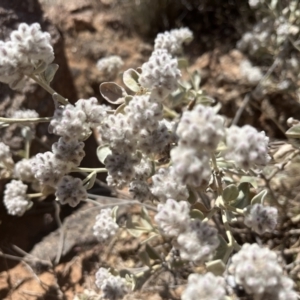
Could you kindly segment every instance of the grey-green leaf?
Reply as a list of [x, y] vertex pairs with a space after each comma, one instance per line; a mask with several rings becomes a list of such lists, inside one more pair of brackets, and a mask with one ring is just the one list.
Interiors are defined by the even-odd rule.
[[53, 79], [59, 67], [59, 65], [57, 64], [49, 64], [44, 73], [45, 80], [49, 83], [52, 82]]
[[222, 196], [225, 202], [230, 202], [236, 200], [239, 194], [239, 191], [236, 185], [232, 184], [229, 184], [223, 191], [223, 192]]
[[225, 264], [224, 263], [221, 259], [217, 259], [217, 260], [210, 261], [206, 263], [205, 263], [207, 270], [207, 271], [211, 272], [215, 275], [217, 276], [221, 276], [224, 272], [226, 268]]
[[100, 85], [100, 92], [104, 99], [110, 103], [113, 104], [118, 105], [124, 103], [124, 97], [127, 95], [125, 89], [113, 82], [105, 82], [101, 84]]
[[123, 81], [126, 86], [132, 91], [136, 92], [139, 91], [140, 87], [140, 86], [138, 82], [139, 76], [140, 76], [138, 72], [133, 69], [129, 69], [123, 73]]
[[293, 126], [289, 129], [286, 132], [286, 136], [289, 138], [300, 138], [300, 124], [296, 124], [298, 125]]

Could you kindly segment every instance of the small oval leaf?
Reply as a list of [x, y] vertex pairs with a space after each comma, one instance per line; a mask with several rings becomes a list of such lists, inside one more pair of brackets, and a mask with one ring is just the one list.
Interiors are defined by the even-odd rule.
[[124, 103], [124, 97], [127, 95], [125, 89], [120, 86], [117, 84], [113, 82], [105, 82], [99, 85], [101, 86], [99, 87], [101, 95], [102, 95], [105, 100], [112, 104], [118, 105]]
[[98, 147], [96, 152], [97, 154], [97, 156], [99, 160], [103, 165], [104, 163], [104, 162], [107, 156], [112, 153], [112, 152], [108, 145], [103, 145]]
[[232, 184], [229, 184], [223, 191], [223, 192], [222, 196], [225, 202], [230, 202], [236, 200], [239, 194], [239, 191], [236, 185]]
[[138, 82], [139, 76], [140, 76], [138, 72], [133, 69], [129, 69], [123, 73], [123, 81], [126, 86], [132, 91], [136, 92], [139, 91], [140, 87], [140, 86]]
[[219, 259], [217, 260], [216, 260], [205, 263], [207, 270], [207, 271], [211, 272], [216, 276], [221, 276], [224, 272], [226, 268], [226, 267], [223, 261]]
[[195, 209], [193, 209], [192, 211], [191, 209], [190, 216], [192, 219], [198, 219], [203, 220], [205, 218], [203, 213], [199, 210]]
[[286, 131], [286, 136], [289, 138], [300, 138], [300, 124], [296, 125], [292, 127]]
[[59, 67], [59, 65], [57, 64], [49, 64], [44, 73], [45, 80], [49, 83], [51, 83]]

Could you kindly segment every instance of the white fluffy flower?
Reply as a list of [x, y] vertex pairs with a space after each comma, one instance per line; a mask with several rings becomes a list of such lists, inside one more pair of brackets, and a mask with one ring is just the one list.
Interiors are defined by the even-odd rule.
[[120, 113], [116, 115], [109, 115], [105, 120], [102, 126], [98, 127], [99, 132], [101, 141], [101, 144], [108, 144], [111, 149], [115, 151], [120, 151], [121, 148], [124, 151], [129, 151], [131, 152], [135, 150], [137, 146], [136, 137], [133, 132], [131, 125], [130, 125], [128, 117]]
[[182, 183], [193, 186], [199, 186], [208, 183], [211, 175], [211, 170], [209, 162], [210, 157], [209, 157], [208, 153], [204, 151], [200, 152], [196, 152], [194, 149], [180, 146], [178, 146], [171, 150], [171, 158], [176, 176]]
[[153, 153], [156, 154], [162, 153], [165, 149], [167, 145], [171, 142], [172, 136], [173, 138], [172, 133], [170, 133], [167, 127], [165, 122], [163, 120], [158, 123], [158, 127], [151, 131], [152, 130], [144, 129], [140, 130], [138, 137], [138, 143], [139, 141], [138, 147], [140, 150], [147, 154]]
[[70, 171], [70, 167], [68, 163], [62, 160], [57, 159], [52, 152], [47, 152], [43, 153], [40, 153], [35, 156], [32, 161], [32, 172], [37, 180], [43, 185], [47, 185], [55, 187], [61, 178]]
[[22, 216], [26, 211], [30, 205], [30, 202], [26, 195], [26, 194], [28, 187], [27, 185], [23, 184], [23, 182], [18, 180], [12, 180], [10, 183], [6, 184], [4, 194], [4, 204], [9, 214], [14, 215]]
[[84, 140], [90, 135], [91, 131], [87, 122], [87, 117], [84, 111], [70, 104], [69, 104], [64, 107], [60, 107], [56, 109], [53, 117], [50, 123], [48, 128], [49, 132], [54, 134], [80, 140]]
[[245, 289], [247, 293], [258, 295], [271, 292], [280, 284], [283, 271], [277, 260], [277, 254], [267, 248], [262, 248], [255, 244], [244, 244], [239, 252], [233, 255], [231, 263], [229, 267], [229, 272], [234, 275], [235, 281], [238, 285], [241, 285]]
[[202, 262], [208, 260], [219, 245], [219, 240], [218, 235], [216, 229], [201, 221], [199, 219], [191, 221], [187, 224], [188, 228], [184, 232], [180, 233], [177, 239], [177, 246], [180, 251], [180, 255], [181, 259], [189, 261]]
[[97, 98], [93, 97], [92, 98], [86, 99], [80, 99], [75, 103], [75, 107], [80, 111], [83, 111], [86, 117], [85, 121], [88, 125], [90, 128], [94, 128], [100, 125], [106, 116], [107, 114], [106, 112], [107, 108], [103, 105], [99, 105]]
[[243, 60], [240, 65], [240, 71], [242, 76], [251, 84], [257, 84], [263, 77], [263, 75], [259, 67], [254, 67], [249, 60]]
[[108, 176], [107, 179], [108, 185], [113, 186], [121, 187], [125, 184], [130, 182], [134, 175], [134, 166], [138, 164], [141, 159], [137, 156], [133, 156], [130, 152], [118, 153], [113, 152], [107, 156], [104, 162], [106, 168], [108, 172]]
[[247, 170], [255, 165], [262, 166], [266, 165], [270, 161], [270, 157], [268, 154], [268, 144], [269, 138], [265, 136], [265, 131], [259, 132], [253, 127], [249, 125], [246, 125], [242, 127], [233, 126], [228, 129], [226, 137], [226, 142], [227, 146], [226, 157], [235, 161], [236, 165]]
[[163, 115], [162, 104], [155, 100], [154, 97], [150, 97], [149, 95], [143, 95], [139, 96], [134, 96], [125, 109], [126, 115], [128, 116], [128, 120], [134, 132], [138, 132], [140, 129], [144, 129], [153, 130], [157, 128], [158, 122], [162, 119]]
[[186, 288], [183, 292], [181, 298], [183, 300], [225, 300], [226, 293], [225, 288], [225, 282], [223, 277], [217, 276], [209, 272], [203, 275], [197, 274], [193, 274], [189, 275], [188, 279], [188, 283]]
[[1, 162], [5, 167], [12, 168], [14, 164], [14, 163], [12, 159], [12, 155], [9, 146], [8, 146], [2, 142], [0, 142], [0, 164], [1, 166]]
[[112, 217], [112, 209], [108, 208], [109, 209], [102, 209], [98, 215], [96, 217], [96, 221], [93, 227], [93, 234], [97, 237], [100, 242], [102, 242], [106, 241], [112, 237], [117, 233], [119, 227], [118, 225]]
[[28, 182], [32, 182], [36, 180], [32, 171], [32, 166], [33, 158], [30, 159], [23, 159], [16, 163], [14, 169], [14, 176], [22, 181]]
[[172, 199], [168, 199], [165, 204], [158, 204], [157, 208], [158, 212], [155, 216], [155, 220], [159, 227], [166, 236], [175, 237], [179, 234], [185, 231], [189, 223], [190, 217], [189, 213], [190, 211], [190, 207], [189, 203], [185, 201], [181, 201], [177, 202], [178, 201]]
[[169, 168], [160, 168], [156, 174], [152, 178], [152, 182], [151, 190], [152, 194], [156, 197], [161, 201], [164, 201], [169, 198], [178, 200], [180, 199], [184, 200], [188, 199], [189, 195], [186, 185], [182, 184], [178, 178], [178, 176], [174, 173], [174, 169], [171, 165]]
[[97, 271], [96, 276], [96, 280], [95, 282], [98, 288], [101, 289], [103, 298], [110, 300], [115, 300], [122, 299], [127, 292], [128, 294], [128, 288], [125, 279], [124, 279], [119, 276], [113, 276], [108, 270], [104, 268], [101, 268]]
[[51, 38], [49, 34], [41, 31], [41, 26], [37, 23], [30, 25], [21, 22], [17, 30], [13, 31], [10, 36], [10, 40], [6, 42], [0, 41], [0, 81], [9, 84], [10, 87], [14, 89], [22, 88], [24, 85], [24, 74], [31, 74], [38, 65], [42, 62], [48, 64], [52, 62], [54, 58], [53, 48], [50, 43]]
[[106, 73], [109, 75], [116, 75], [116, 73], [120, 70], [124, 63], [121, 57], [114, 55], [106, 57], [105, 57], [98, 60], [96, 65], [98, 69], [102, 72]]
[[155, 42], [154, 48], [155, 50], [160, 49], [166, 49], [169, 53], [173, 55], [176, 54], [180, 54], [182, 51], [182, 45], [185, 43], [189, 43], [193, 38], [193, 33], [187, 28], [179, 28], [181, 29], [176, 29], [162, 33], [159, 33], [156, 38], [154, 44]]
[[254, 204], [251, 208], [249, 214], [246, 214], [245, 217], [244, 221], [245, 225], [251, 228], [251, 229], [259, 234], [262, 234], [266, 232], [272, 232], [275, 228], [277, 224], [277, 220], [278, 212], [276, 208], [274, 207], [266, 207], [261, 204]]
[[25, 109], [23, 110], [17, 110], [12, 113], [11, 118], [20, 119], [39, 118], [39, 114], [34, 110], [29, 109]]
[[78, 178], [75, 178], [71, 176], [64, 176], [59, 182], [57, 186], [57, 189], [55, 195], [57, 199], [58, 200], [59, 200], [61, 204], [68, 204], [72, 207], [73, 207], [77, 206], [80, 202], [81, 201], [87, 199], [87, 192], [85, 188], [83, 186], [82, 180]]
[[152, 94], [160, 98], [165, 98], [169, 94], [177, 89], [178, 84], [178, 80], [181, 76], [181, 72], [177, 67], [178, 64], [176, 59], [172, 59], [172, 58], [165, 49], [159, 49], [154, 51], [148, 61], [142, 65], [142, 73], [139, 78], [139, 83], [144, 87], [152, 90], [153, 88]]
[[134, 169], [135, 175], [135, 179], [143, 180], [147, 180], [150, 176], [152, 172], [152, 167], [153, 169], [152, 162], [146, 157], [142, 157], [141, 162], [140, 160], [139, 164], [135, 165]]
[[191, 111], [186, 111], [184, 112], [180, 121], [176, 132], [179, 137], [179, 144], [201, 150], [205, 149], [209, 151], [215, 150], [219, 142], [224, 135], [224, 131], [223, 118], [215, 113], [213, 108], [200, 105], [198, 105]]
[[83, 149], [84, 147], [84, 142], [79, 142], [78, 140], [69, 138], [67, 137], [61, 137], [58, 141], [52, 145], [52, 151], [55, 156], [56, 159], [62, 160], [72, 167], [79, 166], [82, 160], [85, 155], [85, 153]]
[[132, 182], [131, 180], [129, 187], [129, 191], [135, 200], [136, 199], [137, 199], [141, 201], [148, 200], [151, 195], [148, 185], [145, 181], [139, 180], [133, 180]]

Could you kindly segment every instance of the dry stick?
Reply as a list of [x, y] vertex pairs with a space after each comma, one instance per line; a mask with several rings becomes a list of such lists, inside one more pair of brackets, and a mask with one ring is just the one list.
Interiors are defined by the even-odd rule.
[[55, 260], [55, 264], [58, 264], [60, 260], [63, 251], [64, 243], [64, 237], [65, 239], [64, 228], [65, 230], [64, 226], [61, 221], [59, 214], [60, 214], [60, 207], [56, 201], [54, 201], [55, 213], [55, 218], [58, 225], [60, 229], [60, 235], [59, 244], [56, 257]]

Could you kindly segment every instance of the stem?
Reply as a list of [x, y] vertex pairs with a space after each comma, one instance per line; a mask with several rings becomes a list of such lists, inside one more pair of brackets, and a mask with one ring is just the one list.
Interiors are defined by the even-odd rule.
[[85, 168], [77, 167], [79, 168], [74, 168], [70, 171], [73, 172], [88, 172], [92, 173], [90, 172], [101, 173], [106, 173], [107, 171], [107, 169], [105, 168]]
[[26, 138], [25, 145], [25, 158], [28, 159], [30, 158], [30, 152], [31, 140], [27, 139]]
[[69, 104], [69, 101], [65, 98], [59, 94], [46, 83], [42, 80], [38, 78], [34, 75], [26, 75], [35, 81], [37, 83], [49, 93], [52, 95], [56, 93], [59, 97], [58, 96], [58, 100], [61, 104], [65, 105]]
[[2, 124], [2, 122], [7, 124], [14, 123], [26, 124], [27, 123], [35, 123], [50, 122], [52, 118], [50, 117], [33, 118], [23, 119], [8, 118], [0, 117], [0, 121]]
[[32, 198], [37, 198], [43, 196], [43, 193], [34, 193], [30, 194], [27, 194], [26, 196], [31, 199]]
[[218, 207], [215, 207], [210, 210], [210, 211], [203, 220], [202, 222], [206, 222], [209, 221], [218, 210]]
[[165, 106], [163, 106], [163, 108], [164, 112], [168, 115], [167, 116], [174, 118], [178, 117], [178, 114], [174, 111]]

